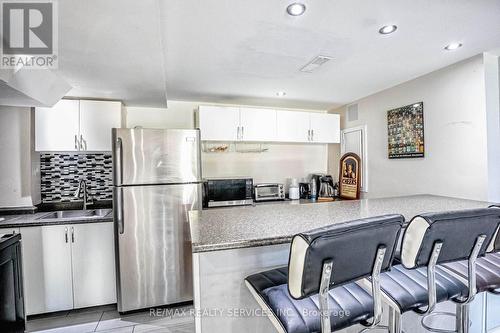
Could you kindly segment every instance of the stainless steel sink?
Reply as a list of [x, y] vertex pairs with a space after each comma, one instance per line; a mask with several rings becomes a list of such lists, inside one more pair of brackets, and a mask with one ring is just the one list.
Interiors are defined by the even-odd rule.
[[38, 218], [39, 219], [68, 219], [66, 220], [75, 219], [84, 219], [101, 218], [106, 216], [111, 213], [112, 209], [95, 209], [91, 210], [73, 210], [61, 211], [51, 212]]

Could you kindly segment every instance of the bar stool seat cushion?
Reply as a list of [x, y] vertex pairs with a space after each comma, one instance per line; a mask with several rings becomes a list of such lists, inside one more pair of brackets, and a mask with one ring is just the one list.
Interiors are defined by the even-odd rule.
[[[288, 272], [287, 266], [253, 275], [246, 278], [247, 286], [263, 310], [271, 314], [270, 318], [278, 332], [295, 333], [321, 332], [319, 302], [317, 294], [300, 300], [292, 299], [287, 286]], [[348, 283], [334, 288], [329, 291], [329, 307], [331, 318], [332, 332], [369, 319], [373, 316], [373, 301], [370, 294], [356, 283]]]
[[[477, 292], [492, 292], [500, 288], [500, 253], [490, 253], [476, 260], [476, 284]], [[442, 265], [454, 273], [457, 274], [461, 277], [467, 279], [468, 275], [468, 265], [467, 261], [461, 261], [457, 262], [449, 263]]]
[[[429, 298], [427, 284], [427, 268], [423, 267], [415, 269], [405, 269], [402, 265], [392, 266], [392, 270], [381, 274], [380, 280], [382, 293], [388, 303], [393, 307], [398, 307], [401, 313], [427, 306]], [[438, 303], [459, 297], [468, 295], [468, 287], [458, 278], [448, 273], [442, 267], [436, 266], [436, 294]]]

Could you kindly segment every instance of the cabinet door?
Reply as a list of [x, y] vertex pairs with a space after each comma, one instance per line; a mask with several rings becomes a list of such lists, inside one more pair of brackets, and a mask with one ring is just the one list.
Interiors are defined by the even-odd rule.
[[35, 108], [35, 151], [74, 151], [78, 150], [76, 140], [79, 135], [79, 100], [61, 100], [53, 108]]
[[340, 143], [340, 116], [336, 114], [332, 114], [310, 113], [310, 121], [312, 133], [312, 141], [319, 143]]
[[271, 109], [244, 108], [240, 108], [241, 141], [276, 141], [276, 111]]
[[72, 247], [73, 279], [74, 301], [74, 307], [78, 308], [102, 305], [116, 303], [115, 253], [114, 246], [114, 232], [113, 223], [100, 223], [76, 224], [70, 226]]
[[240, 115], [239, 108], [235, 107], [199, 106], [199, 124], [201, 139], [207, 141], [234, 141], [238, 140], [238, 136], [240, 120]]
[[284, 142], [309, 142], [308, 137], [308, 133], [310, 128], [310, 124], [309, 113], [305, 112], [277, 111], [277, 140]]
[[121, 102], [80, 100], [80, 133], [82, 141], [82, 150], [93, 151], [111, 151], [111, 128], [121, 128]]
[[62, 225], [60, 226], [54, 226], [32, 227], [21, 228], [21, 235], [22, 251], [26, 314], [29, 315], [73, 309], [73, 296], [71, 266], [71, 249], [69, 241], [69, 233], [66, 239], [67, 226]]

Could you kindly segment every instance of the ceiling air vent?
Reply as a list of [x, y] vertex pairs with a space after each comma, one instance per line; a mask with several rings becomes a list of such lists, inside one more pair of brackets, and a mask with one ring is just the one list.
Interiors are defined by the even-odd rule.
[[328, 56], [319, 55], [300, 69], [301, 72], [311, 73], [324, 64], [329, 61], [333, 58]]

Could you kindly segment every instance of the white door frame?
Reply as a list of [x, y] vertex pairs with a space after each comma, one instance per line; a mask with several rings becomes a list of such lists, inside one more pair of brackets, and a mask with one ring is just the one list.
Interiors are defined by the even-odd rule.
[[341, 130], [341, 155], [345, 154], [345, 134], [358, 131], [361, 131], [361, 138], [362, 156], [360, 156], [362, 160], [362, 177], [361, 192], [368, 192], [368, 166], [367, 168], [368, 160], [368, 152], [367, 129], [367, 125], [360, 125], [362, 126], [357, 126]]

